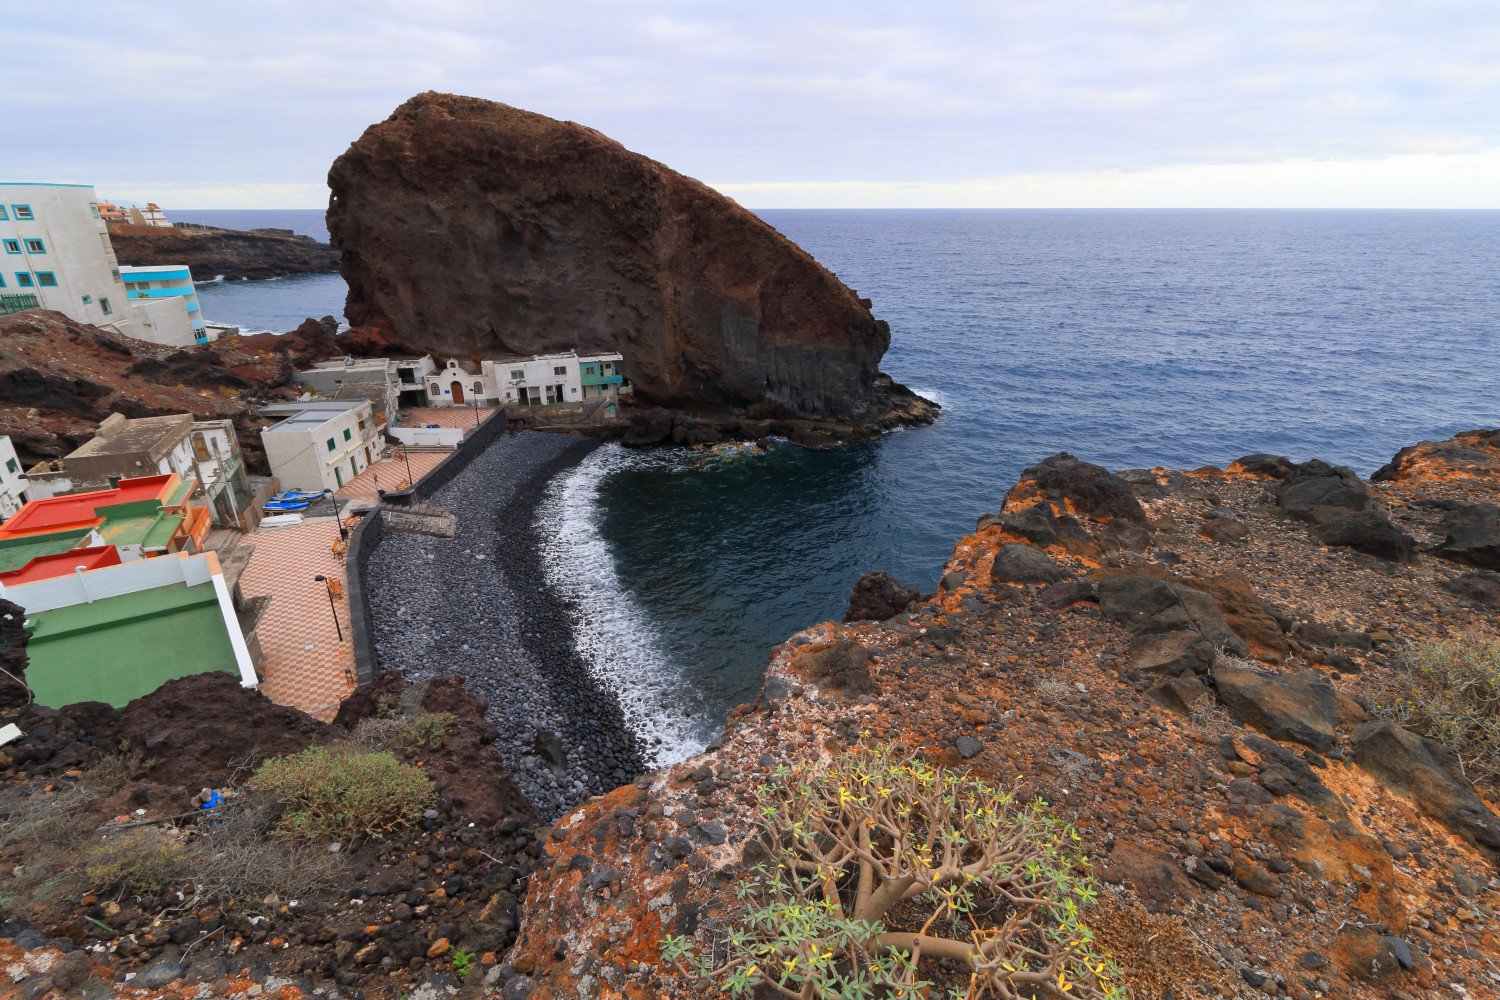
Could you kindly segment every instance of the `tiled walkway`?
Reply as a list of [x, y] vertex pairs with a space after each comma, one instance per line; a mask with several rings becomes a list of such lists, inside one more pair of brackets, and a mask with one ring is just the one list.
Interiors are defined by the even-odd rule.
[[[399, 427], [424, 427], [430, 424], [435, 424], [441, 427], [461, 428], [467, 431], [474, 428], [476, 420], [476, 408], [469, 406], [456, 406], [452, 407], [419, 407], [409, 408], [403, 407], [400, 411]], [[479, 407], [477, 411], [478, 422], [482, 423], [493, 414], [500, 412], [497, 407]]]
[[[326, 721], [334, 717], [340, 701], [354, 689], [354, 663], [349, 624], [344, 560], [329, 549], [338, 532], [333, 519], [322, 517], [293, 526], [259, 529], [245, 540], [254, 546], [254, 553], [240, 581], [246, 598], [267, 595], [272, 598], [260, 622], [257, 635], [265, 655], [261, 692], [274, 701], [300, 709]], [[339, 582], [341, 593], [336, 600], [338, 619], [344, 633], [342, 643], [338, 637], [324, 584], [313, 579], [319, 573]]]
[[[408, 480], [407, 462], [401, 458], [399, 448], [395, 457], [380, 459], [337, 492], [339, 500], [376, 499], [378, 489], [394, 492], [404, 487]], [[409, 454], [411, 475], [420, 480], [452, 453], [413, 451]]]

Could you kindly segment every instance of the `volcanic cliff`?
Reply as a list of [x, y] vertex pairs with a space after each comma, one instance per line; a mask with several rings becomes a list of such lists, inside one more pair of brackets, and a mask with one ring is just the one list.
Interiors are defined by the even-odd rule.
[[[931, 421], [937, 408], [879, 374], [879, 363], [890, 342], [890, 330], [853, 291], [769, 225], [716, 191], [583, 126], [474, 98], [425, 92], [404, 103], [385, 121], [371, 127], [332, 165], [328, 225], [350, 288], [346, 312], [351, 323], [389, 329], [397, 340], [442, 355], [470, 358], [493, 354], [528, 355], [567, 350], [618, 350], [638, 403], [701, 416], [811, 421], [827, 437], [868, 435], [890, 425]], [[673, 427], [658, 416], [637, 437], [665, 437]], [[709, 436], [747, 430], [719, 422]]]
[[210, 281], [220, 276], [228, 280], [270, 278], [284, 275], [335, 272], [340, 267], [337, 249], [286, 229], [259, 229], [244, 231], [197, 225], [182, 225], [169, 228], [132, 225], [110, 225], [110, 241], [121, 264], [133, 266], [188, 265], [194, 281]]

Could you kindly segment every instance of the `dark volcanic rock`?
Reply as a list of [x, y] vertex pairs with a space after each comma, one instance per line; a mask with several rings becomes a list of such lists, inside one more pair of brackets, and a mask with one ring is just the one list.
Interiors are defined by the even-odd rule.
[[1354, 471], [1345, 467], [1335, 467], [1319, 460], [1313, 460], [1291, 467], [1275, 493], [1278, 506], [1291, 518], [1311, 524], [1319, 524], [1346, 517], [1351, 513], [1368, 509], [1371, 503], [1367, 486]]
[[1324, 544], [1351, 548], [1359, 552], [1396, 562], [1410, 562], [1416, 551], [1415, 541], [1405, 532], [1393, 524], [1385, 514], [1376, 510], [1364, 510], [1351, 515], [1313, 525], [1313, 534]]
[[1453, 438], [1438, 442], [1424, 442], [1400, 449], [1389, 464], [1376, 471], [1370, 478], [1375, 482], [1400, 482], [1426, 478], [1494, 483], [1500, 475], [1500, 429], [1477, 429], [1456, 434]]
[[0, 668], [5, 672], [0, 674], [0, 711], [19, 709], [29, 704], [28, 691], [23, 685], [27, 663], [26, 645], [32, 634], [25, 626], [25, 612], [21, 607], [0, 597]]
[[1043, 551], [1031, 545], [1021, 544], [1007, 544], [1001, 548], [992, 565], [991, 584], [1001, 585], [1009, 583], [1041, 584], [1058, 582], [1070, 574], [1055, 562]]
[[1447, 559], [1487, 570], [1500, 570], [1500, 504], [1476, 504], [1451, 510], [1444, 518], [1446, 537], [1435, 553]]
[[1468, 782], [1460, 775], [1452, 758], [1442, 747], [1387, 720], [1367, 722], [1356, 730], [1352, 737], [1355, 761], [1386, 783], [1388, 787], [1409, 797], [1426, 813], [1469, 841], [1488, 851], [1492, 858], [1500, 860], [1500, 820], [1473, 791]]
[[1482, 607], [1493, 609], [1500, 609], [1500, 573], [1489, 571], [1480, 571], [1449, 580], [1440, 581], [1439, 586], [1446, 591]]
[[346, 312], [352, 324], [388, 328], [401, 340], [434, 353], [464, 357], [507, 352], [525, 355], [572, 349], [619, 350], [639, 401], [677, 410], [839, 420], [850, 433], [873, 432], [883, 426], [931, 421], [937, 408], [894, 385], [877, 370], [890, 338], [889, 329], [852, 290], [774, 229], [726, 197], [585, 127], [475, 98], [424, 92], [405, 103], [387, 120], [368, 129], [332, 166], [328, 223], [350, 288]]
[[805, 654], [804, 659], [806, 673], [808, 678], [832, 690], [851, 695], [866, 694], [873, 690], [873, 683], [869, 673], [869, 652], [864, 646], [851, 640], [842, 640], [825, 648]]
[[1364, 712], [1352, 699], [1341, 693], [1316, 672], [1273, 673], [1247, 668], [1220, 665], [1212, 671], [1218, 696], [1230, 714], [1238, 720], [1257, 727], [1274, 738], [1294, 741], [1321, 752], [1334, 747], [1336, 728], [1364, 720]]
[[1250, 653], [1244, 641], [1228, 625], [1222, 615], [1217, 601], [1207, 593], [1179, 583], [1149, 577], [1126, 574], [1110, 574], [1098, 582], [1100, 606], [1106, 618], [1119, 622], [1137, 634], [1155, 634], [1185, 631], [1206, 641], [1215, 649], [1225, 649], [1241, 657]]
[[856, 583], [851, 593], [848, 607], [843, 620], [847, 622], [871, 620], [884, 621], [908, 609], [920, 596], [916, 590], [903, 586], [883, 571], [864, 574]]
[[1129, 482], [1092, 463], [1085, 462], [1066, 452], [1060, 452], [1023, 471], [1017, 484], [1006, 497], [1004, 508], [1029, 506], [1028, 501], [1047, 501], [1058, 506], [1060, 510], [1105, 522], [1120, 519], [1144, 526], [1148, 520]]
[[120, 262], [132, 266], [175, 265], [187, 264], [195, 281], [210, 281], [219, 275], [230, 280], [268, 278], [287, 275], [338, 271], [339, 252], [329, 245], [285, 229], [260, 229], [244, 231], [194, 225], [169, 228], [142, 226], [110, 226], [110, 241]]
[[1262, 453], [1258, 453], [1238, 459], [1229, 466], [1229, 471], [1255, 476], [1282, 479], [1292, 470], [1293, 465], [1287, 457]]

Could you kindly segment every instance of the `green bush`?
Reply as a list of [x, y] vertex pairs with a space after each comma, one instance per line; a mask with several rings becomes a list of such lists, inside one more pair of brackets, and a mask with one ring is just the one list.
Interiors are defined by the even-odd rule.
[[1395, 675], [1376, 696], [1376, 712], [1442, 744], [1456, 755], [1466, 776], [1474, 783], [1500, 788], [1500, 642], [1478, 639], [1465, 639], [1446, 642], [1408, 644]]
[[283, 812], [275, 830], [281, 835], [296, 840], [342, 839], [365, 833], [378, 834], [406, 827], [417, 820], [434, 799], [433, 783], [415, 766], [403, 764], [389, 752], [363, 752], [346, 747], [318, 746], [287, 757], [274, 758], [262, 764], [250, 781], [250, 787], [270, 793]]
[[1098, 954], [1080, 913], [1098, 896], [1074, 829], [1051, 815], [1044, 802], [1019, 802], [1014, 793], [926, 764], [902, 748], [853, 751], [830, 760], [777, 770], [773, 782], [757, 788], [759, 839], [770, 859], [737, 885], [740, 916], [705, 960], [685, 937], [666, 938], [662, 958], [735, 997], [769, 993], [806, 1000], [888, 997], [1020, 998], [1062, 996], [1091, 1000], [1119, 1000], [1126, 996], [1115, 964]]
[[181, 844], [169, 834], [155, 828], [143, 828], [112, 835], [88, 850], [84, 860], [83, 869], [91, 888], [100, 892], [118, 891], [130, 895], [155, 895], [183, 876], [183, 849]]
[[394, 738], [394, 744], [398, 747], [411, 752], [436, 750], [442, 746], [454, 721], [453, 714], [445, 712], [419, 714], [407, 721]]

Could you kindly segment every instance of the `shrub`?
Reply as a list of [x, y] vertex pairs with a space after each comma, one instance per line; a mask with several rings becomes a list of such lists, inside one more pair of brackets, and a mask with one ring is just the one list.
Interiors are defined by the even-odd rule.
[[1466, 776], [1474, 783], [1500, 788], [1500, 642], [1466, 638], [1447, 642], [1408, 644], [1394, 676], [1376, 695], [1376, 712], [1430, 738], [1454, 752]]
[[322, 845], [311, 846], [282, 839], [267, 839], [276, 824], [275, 805], [265, 793], [250, 792], [229, 798], [200, 829], [199, 835], [188, 845], [183, 866], [201, 896], [219, 899], [243, 898], [258, 899], [271, 895], [289, 899], [308, 897], [321, 890], [336, 888], [343, 882], [344, 854], [330, 852]]
[[430, 751], [441, 748], [455, 719], [450, 712], [421, 713], [410, 719], [396, 734], [393, 742], [399, 748], [410, 751]]
[[155, 828], [142, 828], [108, 836], [88, 851], [84, 860], [83, 869], [91, 888], [100, 892], [118, 891], [129, 895], [156, 895], [183, 874], [183, 847], [171, 834]]
[[1097, 954], [1079, 913], [1097, 897], [1074, 829], [1052, 816], [1044, 802], [1021, 803], [1013, 793], [925, 764], [899, 748], [853, 751], [826, 762], [778, 769], [772, 782], [757, 788], [759, 841], [770, 858], [736, 889], [744, 912], [714, 949], [717, 963], [702, 958], [684, 937], [668, 937], [662, 957], [740, 997], [764, 990], [801, 999], [937, 996], [933, 976], [945, 977], [942, 996], [1017, 1000], [1048, 994], [1095, 1000], [1124, 998], [1113, 963]]
[[363, 752], [345, 747], [317, 746], [295, 755], [271, 759], [262, 764], [250, 781], [250, 788], [267, 791], [283, 810], [275, 832], [296, 841], [342, 839], [364, 833], [377, 834], [402, 828], [416, 821], [433, 800], [433, 783], [416, 767], [399, 762], [390, 752]]

